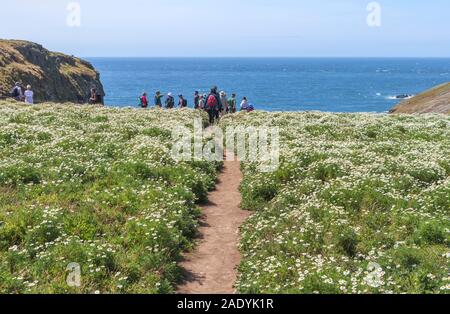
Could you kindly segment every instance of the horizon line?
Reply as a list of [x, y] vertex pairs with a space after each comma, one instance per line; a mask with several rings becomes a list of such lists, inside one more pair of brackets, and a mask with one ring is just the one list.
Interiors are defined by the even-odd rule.
[[450, 59], [450, 56], [80, 56], [80, 58], [127, 58], [142, 59], [146, 58], [163, 59], [226, 59], [292, 59]]

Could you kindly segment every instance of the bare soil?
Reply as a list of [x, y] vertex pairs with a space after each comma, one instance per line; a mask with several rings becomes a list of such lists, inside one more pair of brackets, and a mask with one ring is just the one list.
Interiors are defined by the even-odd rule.
[[239, 228], [245, 220], [249, 217], [250, 213], [240, 209], [241, 197], [239, 188], [242, 178], [239, 161], [227, 162], [226, 160], [215, 190], [209, 194], [209, 202], [202, 207], [203, 215], [199, 232], [199, 238], [196, 248], [193, 252], [185, 254], [184, 259], [180, 264], [184, 271], [184, 283], [178, 287], [177, 293], [184, 294], [235, 294], [234, 284], [237, 278], [237, 267], [240, 262], [240, 254], [238, 250], [239, 234]]

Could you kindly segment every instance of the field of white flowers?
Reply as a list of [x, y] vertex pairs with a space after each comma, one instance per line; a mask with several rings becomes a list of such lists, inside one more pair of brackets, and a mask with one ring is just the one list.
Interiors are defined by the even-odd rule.
[[[190, 248], [196, 231], [199, 212], [197, 202], [204, 200], [214, 184], [219, 164], [200, 162], [175, 164], [170, 155], [172, 126], [177, 125], [191, 126], [192, 122], [199, 113], [188, 110], [169, 112], [152, 110], [116, 109], [55, 105], [27, 106], [0, 102], [0, 293], [171, 293], [181, 274], [176, 262], [183, 250]], [[67, 281], [74, 269], [66, 266], [76, 262], [81, 268], [81, 287], [70, 287]]]
[[255, 112], [250, 114], [241, 114], [223, 119], [222, 125], [280, 126], [281, 167], [273, 173], [259, 173], [255, 164], [243, 164], [244, 180], [242, 185], [243, 207], [256, 212], [243, 227], [240, 248], [244, 256], [239, 269], [238, 292], [246, 293], [450, 293], [449, 269], [450, 191], [450, 118], [442, 116], [396, 116], [365, 114], [289, 113]]

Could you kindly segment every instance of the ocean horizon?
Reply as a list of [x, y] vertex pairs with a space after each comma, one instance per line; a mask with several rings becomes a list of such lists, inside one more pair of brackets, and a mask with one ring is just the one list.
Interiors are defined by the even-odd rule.
[[141, 57], [126, 58], [108, 57], [86, 57], [100, 73], [106, 94], [105, 101], [107, 106], [138, 107], [138, 98], [144, 91], [148, 93], [152, 102], [155, 91], [160, 90], [164, 95], [171, 91], [175, 96], [182, 94], [187, 98], [189, 107], [193, 107], [193, 95], [196, 90], [206, 94], [212, 85], [216, 85], [229, 94], [236, 93], [239, 101], [245, 95], [256, 109], [270, 111], [314, 111], [337, 112], [386, 112], [402, 100], [395, 97], [399, 95], [415, 95], [437, 85], [450, 81], [450, 58], [265, 58], [261, 57], [251, 58], [218, 58], [200, 57], [196, 58], [156, 57], [145, 58]]

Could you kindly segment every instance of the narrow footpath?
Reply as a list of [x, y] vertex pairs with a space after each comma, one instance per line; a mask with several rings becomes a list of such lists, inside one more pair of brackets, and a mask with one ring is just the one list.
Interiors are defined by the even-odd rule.
[[239, 228], [245, 220], [249, 217], [250, 213], [240, 209], [241, 197], [239, 188], [242, 178], [239, 161], [225, 162], [216, 189], [208, 195], [209, 202], [202, 207], [203, 216], [199, 230], [199, 237], [197, 245], [193, 252], [185, 254], [184, 259], [180, 264], [184, 271], [184, 283], [178, 287], [177, 293], [182, 294], [232, 294], [236, 292], [233, 286], [237, 278], [237, 267], [240, 262], [240, 254], [237, 247], [239, 240]]

